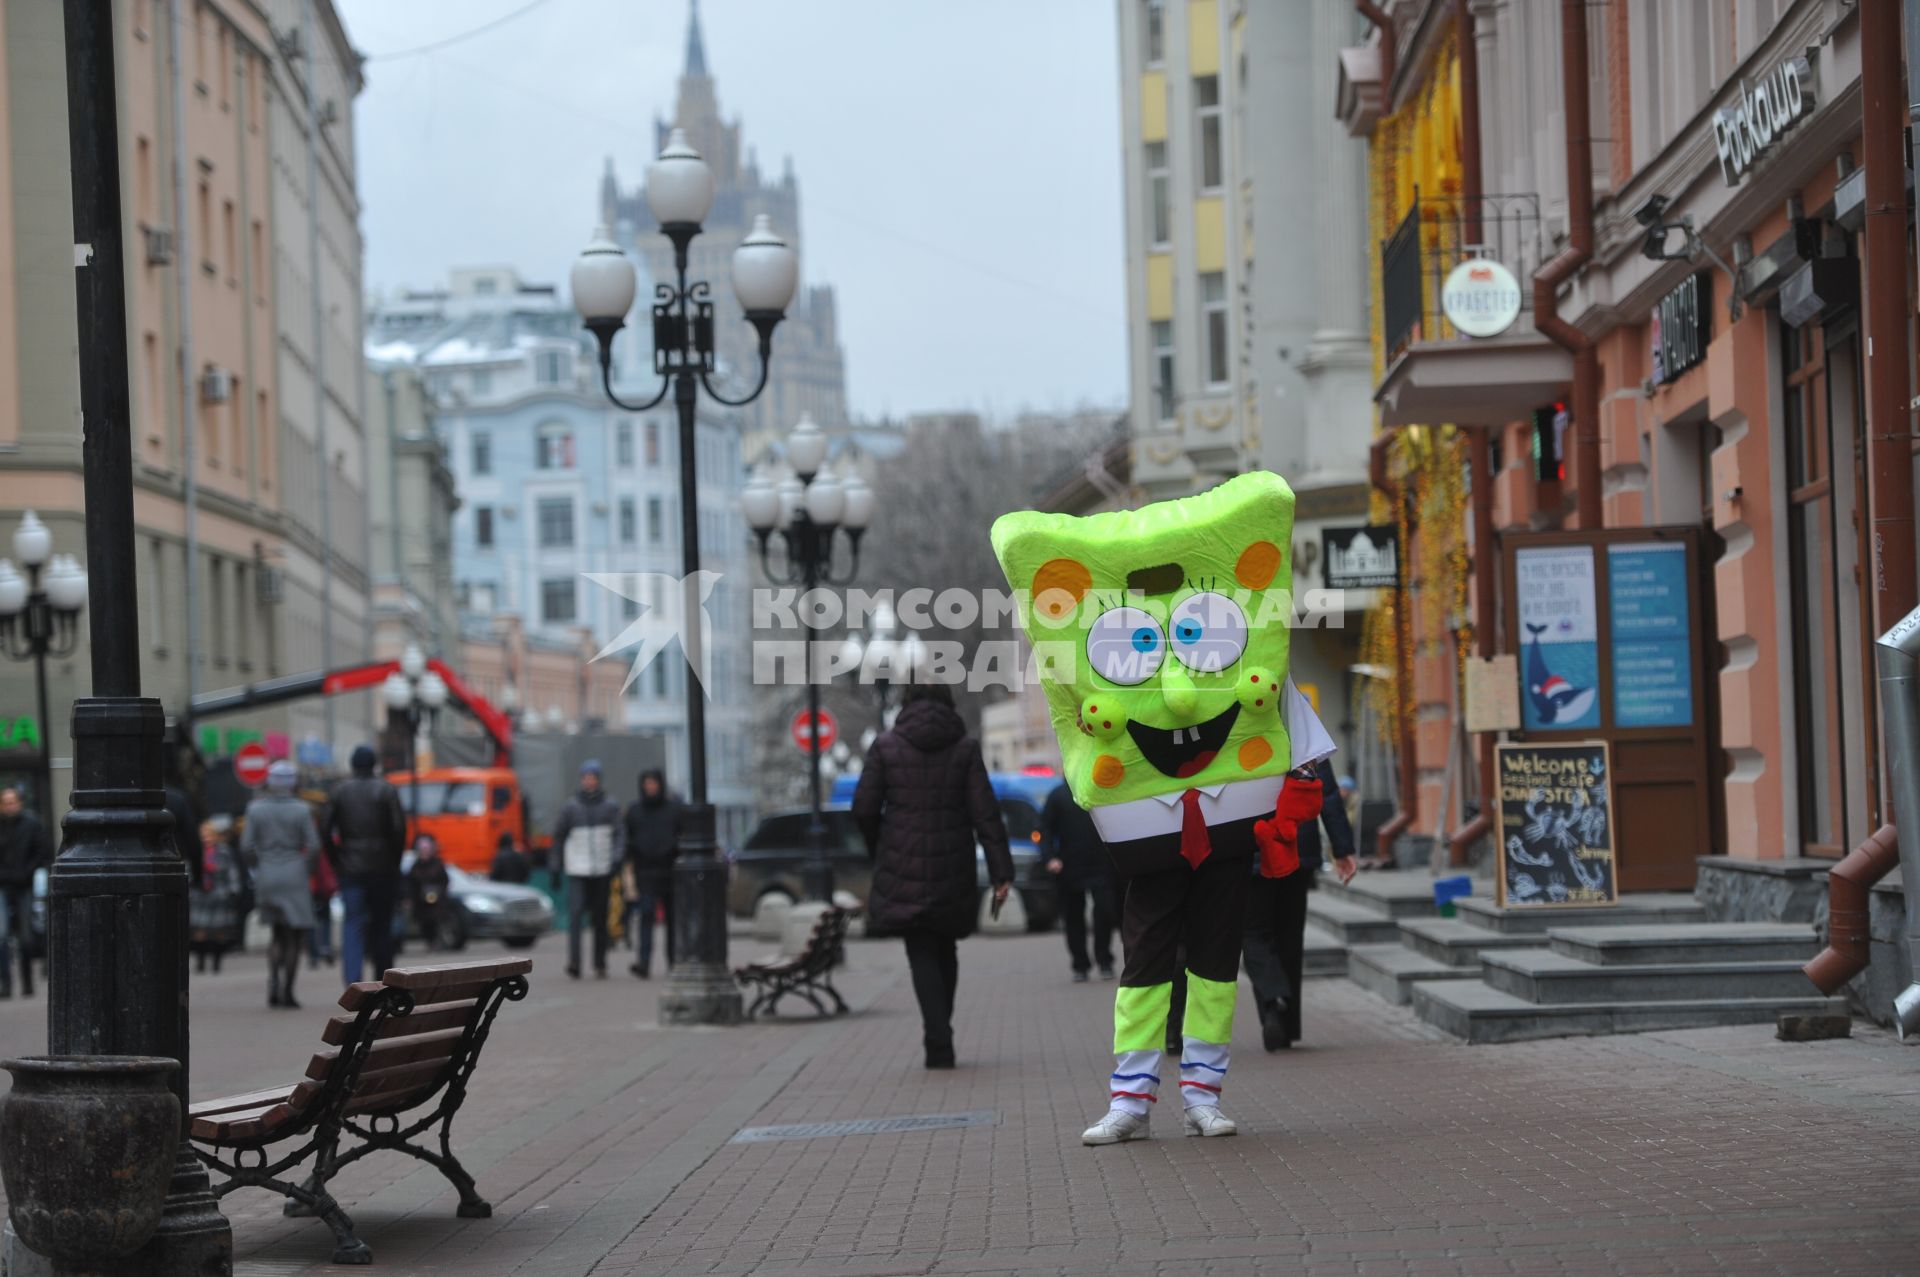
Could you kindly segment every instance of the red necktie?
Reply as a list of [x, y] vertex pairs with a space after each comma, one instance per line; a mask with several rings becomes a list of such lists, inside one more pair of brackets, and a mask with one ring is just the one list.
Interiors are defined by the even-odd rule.
[[1205, 821], [1199, 809], [1200, 791], [1191, 789], [1182, 794], [1183, 817], [1181, 831], [1180, 855], [1196, 870], [1210, 854], [1211, 846]]

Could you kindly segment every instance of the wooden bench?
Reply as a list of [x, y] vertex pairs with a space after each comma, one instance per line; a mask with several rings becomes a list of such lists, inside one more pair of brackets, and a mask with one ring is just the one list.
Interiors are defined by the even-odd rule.
[[[325, 1185], [342, 1167], [379, 1148], [404, 1152], [437, 1167], [460, 1193], [459, 1217], [486, 1218], [492, 1210], [449, 1147], [451, 1121], [466, 1098], [467, 1085], [494, 1020], [504, 1002], [526, 998], [531, 958], [513, 959], [390, 969], [381, 981], [351, 984], [339, 999], [342, 1012], [329, 1019], [302, 1078], [288, 1085], [195, 1104], [189, 1108], [190, 1136], [203, 1163], [227, 1177], [215, 1186], [216, 1197], [242, 1186], [268, 1188], [287, 1197], [286, 1214], [321, 1217], [335, 1235], [334, 1264], [370, 1263], [371, 1253]], [[312, 1171], [302, 1184], [281, 1177], [312, 1158]], [[414, 1140], [438, 1123], [438, 1152]]]
[[[745, 1015], [750, 1020], [763, 1011], [772, 1015], [779, 1000], [792, 993], [804, 997], [820, 1016], [848, 1013], [849, 1008], [832, 983], [832, 969], [844, 963], [844, 944], [852, 912], [834, 905], [822, 912], [801, 952], [789, 958], [773, 957], [735, 969], [735, 978], [757, 993]], [[831, 1013], [817, 995], [824, 993], [832, 1000]]]

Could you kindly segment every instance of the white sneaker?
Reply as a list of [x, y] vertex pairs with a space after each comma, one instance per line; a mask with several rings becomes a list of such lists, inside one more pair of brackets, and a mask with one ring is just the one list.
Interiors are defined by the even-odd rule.
[[1083, 1144], [1091, 1146], [1112, 1144], [1149, 1137], [1149, 1118], [1145, 1115], [1138, 1115], [1122, 1109], [1112, 1109], [1097, 1123], [1082, 1133]]
[[1185, 1132], [1187, 1136], [1216, 1137], [1233, 1136], [1237, 1134], [1237, 1124], [1224, 1115], [1217, 1106], [1195, 1106], [1185, 1110]]

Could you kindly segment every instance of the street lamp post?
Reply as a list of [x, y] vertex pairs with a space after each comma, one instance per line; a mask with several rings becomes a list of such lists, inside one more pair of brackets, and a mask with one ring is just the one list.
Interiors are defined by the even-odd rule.
[[[803, 597], [822, 584], [845, 585], [858, 571], [859, 543], [873, 514], [874, 492], [854, 473], [842, 483], [822, 471], [828, 442], [811, 418], [804, 415], [787, 439], [787, 458], [796, 475], [777, 487], [764, 477], [756, 477], [742, 493], [741, 504], [746, 520], [757, 536], [761, 566], [769, 579], [801, 587]], [[810, 816], [807, 859], [803, 872], [803, 887], [809, 900], [832, 903], [833, 875], [822, 812], [819, 722], [819, 681], [815, 676], [813, 656], [817, 631], [810, 620], [806, 625], [806, 688], [809, 719]], [[852, 557], [846, 572], [838, 577], [832, 572], [837, 530], [845, 533]], [[772, 533], [780, 531], [784, 553], [783, 571], [775, 573], [769, 549]]]
[[10, 560], [0, 559], [0, 645], [14, 661], [33, 660], [35, 667], [39, 745], [35, 802], [42, 820], [51, 828], [53, 813], [51, 771], [51, 725], [46, 669], [47, 660], [69, 657], [78, 645], [78, 618], [87, 601], [88, 578], [73, 556], [52, 554], [52, 535], [33, 510], [27, 511], [13, 538], [14, 553], [28, 574], [23, 578]]
[[[164, 711], [157, 699], [142, 697], [129, 367], [113, 0], [66, 0], [63, 6], [86, 551], [90, 573], [89, 646], [91, 693], [72, 704], [73, 782], [62, 847], [48, 877], [48, 1052], [59, 1055], [147, 1055], [179, 1061], [170, 1083], [179, 1101], [180, 1129], [165, 1212], [154, 1234], [124, 1263], [125, 1271], [167, 1277], [231, 1272], [233, 1238], [186, 1134], [190, 1078], [187, 958], [187, 877], [162, 796]], [[53, 1261], [10, 1243], [5, 1261], [13, 1277], [54, 1272]], [[76, 1168], [105, 1184], [135, 1168], [105, 1163]], [[72, 1174], [77, 1169], [48, 1156], [44, 1173]]]
[[759, 371], [751, 392], [733, 399], [715, 391], [712, 376], [716, 369], [713, 305], [708, 281], [687, 281], [688, 251], [713, 203], [713, 174], [678, 128], [648, 171], [645, 190], [649, 209], [674, 247], [677, 283], [657, 285], [652, 311], [653, 367], [662, 384], [653, 398], [635, 404], [621, 399], [612, 388], [612, 343], [633, 304], [637, 285], [634, 267], [601, 227], [574, 265], [570, 280], [575, 306], [597, 341], [604, 390], [610, 402], [630, 412], [647, 412], [673, 393], [678, 425], [683, 571], [681, 616], [696, 622], [679, 627], [690, 674], [686, 691], [690, 801], [681, 809], [676, 839], [675, 961], [661, 999], [661, 1018], [668, 1023], [738, 1023], [743, 1002], [726, 961], [726, 868], [717, 855], [714, 812], [708, 800], [702, 672], [705, 668], [699, 585], [700, 571], [695, 400], [701, 387], [718, 403], [736, 407], [752, 402], [767, 385], [772, 336], [794, 294], [798, 275], [798, 259], [761, 214], [733, 257], [734, 290], [758, 336]]
[[383, 698], [392, 713], [403, 718], [407, 728], [409, 788], [408, 810], [412, 820], [408, 841], [411, 846], [421, 827], [419, 788], [418, 742], [423, 723], [430, 723], [447, 701], [449, 688], [439, 674], [427, 668], [426, 656], [417, 644], [409, 643], [401, 656], [398, 669], [389, 675], [383, 687]]

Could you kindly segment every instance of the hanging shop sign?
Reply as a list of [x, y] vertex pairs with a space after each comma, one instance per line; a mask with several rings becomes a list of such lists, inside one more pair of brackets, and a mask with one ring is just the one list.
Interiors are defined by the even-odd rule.
[[1805, 119], [1814, 106], [1815, 79], [1811, 61], [1803, 55], [1786, 59], [1754, 85], [1742, 81], [1734, 103], [1716, 112], [1712, 122], [1713, 136], [1723, 178], [1728, 186], [1737, 186], [1772, 146]]
[[1660, 301], [1652, 316], [1653, 380], [1656, 385], [1670, 382], [1703, 361], [1712, 336], [1711, 280], [1703, 273], [1690, 276]]
[[1442, 309], [1448, 321], [1463, 334], [1480, 338], [1493, 337], [1505, 332], [1519, 316], [1522, 302], [1520, 285], [1511, 271], [1493, 258], [1478, 258], [1461, 262], [1447, 277], [1442, 290]]
[[1599, 740], [1545, 744], [1502, 744], [1496, 751], [1499, 870], [1495, 881], [1502, 908], [1617, 905], [1610, 756], [1607, 742]]
[[1396, 588], [1399, 583], [1397, 527], [1390, 524], [1345, 527], [1329, 526], [1323, 529], [1325, 585], [1328, 589], [1371, 589]]

